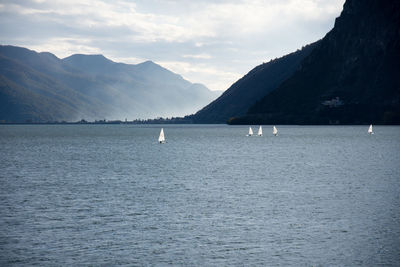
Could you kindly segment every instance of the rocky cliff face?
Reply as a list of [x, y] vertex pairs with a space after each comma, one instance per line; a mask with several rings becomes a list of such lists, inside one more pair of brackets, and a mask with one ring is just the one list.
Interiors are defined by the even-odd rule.
[[[335, 26], [322, 40], [319, 46], [314, 49], [303, 61], [300, 68], [277, 88], [251, 107], [246, 116], [235, 119], [232, 123], [313, 124], [327, 124], [331, 123], [354, 124], [378, 123], [383, 124], [400, 124], [400, 1], [364, 0], [347, 0], [340, 17], [336, 19]], [[337, 104], [328, 104], [333, 100], [338, 100]]]

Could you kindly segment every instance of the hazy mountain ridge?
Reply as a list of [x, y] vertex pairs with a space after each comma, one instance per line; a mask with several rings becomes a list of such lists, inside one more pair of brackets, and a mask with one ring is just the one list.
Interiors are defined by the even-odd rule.
[[234, 119], [230, 123], [239, 124], [259, 123], [264, 124], [329, 124], [333, 123], [348, 124], [400, 124], [400, 1], [356, 0], [347, 0], [340, 17], [336, 19], [335, 26], [322, 40], [319, 46], [314, 49], [303, 61], [301, 67], [275, 90], [266, 95], [262, 100], [254, 104], [249, 110], [246, 116]]
[[78, 92], [70, 89], [56, 80], [41, 72], [33, 69], [26, 65], [22, 64], [17, 60], [13, 60], [0, 55], [0, 92], [1, 96], [0, 99], [1, 107], [0, 112], [1, 120], [18, 122], [27, 121], [45, 121], [58, 119], [63, 120], [67, 119], [72, 112], [76, 113], [77, 105], [83, 108], [89, 104], [93, 106], [94, 103]]
[[212, 92], [202, 85], [190, 83], [178, 75], [150, 61], [135, 65], [114, 62], [101, 55], [73, 55], [62, 60], [49, 52], [39, 53], [24, 48], [11, 46], [0, 46], [0, 102], [2, 106], [0, 110], [0, 120], [8, 122], [77, 120], [83, 118], [91, 120], [98, 119], [123, 119], [150, 118], [160, 116], [180, 116], [195, 111], [211, 101], [218, 96], [218, 92]]

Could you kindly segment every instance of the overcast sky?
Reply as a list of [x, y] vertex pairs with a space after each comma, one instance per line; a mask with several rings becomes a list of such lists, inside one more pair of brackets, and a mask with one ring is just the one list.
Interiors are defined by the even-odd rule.
[[139, 0], [135, 1], [121, 0], [14, 0], [8, 1], [0, 0], [0, 44], [18, 45], [41, 52], [48, 51], [61, 58], [77, 53], [92, 54], [101, 54], [115, 61], [135, 64], [147, 60], [151, 60], [181, 75], [192, 82], [202, 83], [213, 90], [225, 90], [233, 83], [257, 65], [292, 52], [305, 45], [321, 38], [333, 27], [335, 18], [340, 14], [345, 0], [245, 0], [239, 1], [217, 0]]

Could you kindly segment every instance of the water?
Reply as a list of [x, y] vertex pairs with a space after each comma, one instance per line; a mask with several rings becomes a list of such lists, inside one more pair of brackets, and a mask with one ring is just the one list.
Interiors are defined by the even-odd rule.
[[264, 126], [264, 137], [246, 137], [248, 126], [164, 125], [167, 144], [157, 144], [160, 126], [100, 125], [29, 125], [4, 126], [0, 127], [0, 266], [49, 265], [158, 266], [173, 265], [210, 266], [400, 266], [400, 127], [375, 127], [373, 137], [367, 134], [368, 126], [278, 126], [279, 137], [272, 136], [272, 127]]

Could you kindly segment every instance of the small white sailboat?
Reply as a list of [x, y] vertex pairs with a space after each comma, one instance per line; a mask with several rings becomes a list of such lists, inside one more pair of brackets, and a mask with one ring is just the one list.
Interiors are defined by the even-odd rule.
[[249, 131], [247, 136], [252, 136], [253, 135], [253, 131], [251, 127], [249, 127]]
[[262, 127], [261, 124], [258, 130], [258, 136], [262, 136]]
[[374, 134], [373, 129], [372, 123], [369, 127], [368, 132], [370, 135]]
[[273, 128], [273, 132], [272, 132], [274, 136], [277, 136], [278, 135], [278, 131], [276, 127], [274, 125]]
[[161, 144], [165, 143], [165, 138], [163, 128], [162, 128], [160, 132], [159, 139], [158, 137], [158, 142]]

